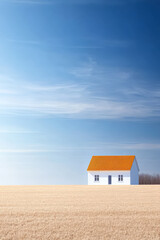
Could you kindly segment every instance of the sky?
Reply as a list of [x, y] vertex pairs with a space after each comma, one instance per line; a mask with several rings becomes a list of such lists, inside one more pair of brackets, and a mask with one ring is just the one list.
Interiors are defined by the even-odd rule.
[[33, 184], [87, 184], [87, 168], [92, 155], [136, 155], [141, 173], [160, 174], [160, 38], [160, 1], [152, 0], [0, 0], [0, 181], [0, 185]]

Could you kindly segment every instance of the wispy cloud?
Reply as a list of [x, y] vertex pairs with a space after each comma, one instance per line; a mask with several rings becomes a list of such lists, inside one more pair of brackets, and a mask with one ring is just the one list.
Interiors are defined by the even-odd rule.
[[106, 149], [104, 148], [111, 149], [132, 150], [160, 150], [160, 143], [151, 143], [139, 142], [131, 143], [133, 142], [129, 143], [109, 143], [105, 142], [107, 143], [97, 143], [97, 145], [100, 144], [101, 148]]
[[95, 68], [97, 73], [98, 70], [97, 67], [95, 60], [94, 62], [91, 58], [88, 59], [90, 60], [86, 62], [81, 65], [81, 66], [73, 68], [70, 72], [70, 73], [76, 77], [81, 77], [79, 78], [83, 77], [87, 78], [88, 77], [95, 76]]
[[39, 132], [26, 130], [12, 129], [0, 129], [0, 134], [31, 134], [35, 133], [34, 134]]
[[[16, 44], [17, 46], [22, 45], [26, 46], [27, 45], [43, 47], [47, 46], [51, 46], [53, 48], [58, 49], [56, 48], [63, 49], [101, 49], [110, 47], [119, 48], [125, 48], [131, 45], [133, 43], [129, 40], [123, 40], [109, 39], [111, 40], [105, 39], [92, 39], [84, 38], [81, 40], [86, 41], [86, 43], [79, 45], [79, 43], [76, 44], [75, 41], [73, 44], [71, 39], [68, 39], [68, 44], [61, 39], [59, 39], [55, 41], [55, 39], [45, 39], [45, 41], [40, 40], [28, 39], [22, 39], [4, 38], [3, 41], [13, 44]], [[53, 43], [54, 41], [54, 45]]]
[[105, 66], [97, 64], [97, 62], [91, 58], [89, 57], [87, 61], [79, 64], [79, 66], [77, 66], [71, 69], [70, 72], [71, 74], [77, 78], [83, 79], [81, 78], [88, 79], [88, 78], [92, 79], [92, 81], [96, 80], [97, 81], [103, 80], [103, 82], [110, 82], [114, 80], [114, 83], [116, 79], [119, 80], [123, 80], [130, 79], [130, 78], [132, 75], [132, 71], [127, 69], [124, 69], [116, 67]]
[[41, 153], [45, 152], [43, 153], [50, 152], [54, 152], [54, 150], [47, 150], [43, 149], [45, 150], [41, 149], [0, 149], [0, 153]]
[[15, 39], [7, 39], [5, 40], [11, 43], [22, 44], [36, 45], [40, 45], [40, 41], [31, 40], [27, 40]]
[[[16, 81], [12, 79], [12, 81], [8, 81], [1, 76], [0, 79], [0, 87], [1, 91], [0, 98], [0, 114], [30, 115], [41, 116], [56, 116], [72, 118], [95, 119], [138, 119], [160, 117], [160, 89], [148, 89], [135, 86], [131, 88], [128, 88], [123, 84], [116, 86], [115, 82], [112, 86], [108, 85], [108, 89], [103, 92], [103, 87], [98, 91], [99, 83], [92, 86], [92, 83], [87, 84], [69, 84], [45, 85], [35, 85], [28, 82]], [[86, 76], [90, 78], [95, 74], [94, 66], [96, 63], [92, 61], [89, 67], [87, 66], [83, 69], [76, 70], [73, 74], [78, 77], [85, 78]], [[120, 77], [128, 80], [129, 75]], [[10, 91], [14, 91], [13, 95]]]
[[136, 143], [110, 143], [105, 142], [101, 143], [99, 142], [97, 143], [91, 143], [87, 146], [79, 146], [77, 147], [73, 146], [63, 147], [57, 146], [53, 146], [49, 148], [44, 146], [41, 146], [41, 148], [13, 148], [1, 149], [0, 147], [0, 153], [6, 153], [8, 154], [13, 153], [17, 154], [26, 153], [30, 154], [31, 153], [45, 153], [68, 152], [87, 151], [92, 150], [90, 151], [102, 150], [104, 150], [103, 151], [112, 149], [117, 150], [130, 150], [128, 151], [135, 150], [160, 150], [160, 143], [146, 143], [142, 142]]

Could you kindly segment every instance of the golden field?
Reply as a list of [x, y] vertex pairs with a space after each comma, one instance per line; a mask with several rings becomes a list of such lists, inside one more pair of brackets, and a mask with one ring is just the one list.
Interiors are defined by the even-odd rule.
[[140, 240], [147, 239], [160, 240], [160, 186], [144, 186], [139, 186], [0, 186], [0, 240], [9, 240], [13, 239], [17, 240], [32, 239], [42, 240], [59, 239], [97, 239], [111, 239]]

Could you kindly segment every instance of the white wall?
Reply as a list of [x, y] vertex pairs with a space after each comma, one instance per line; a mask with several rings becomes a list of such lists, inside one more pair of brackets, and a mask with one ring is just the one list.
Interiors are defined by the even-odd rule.
[[134, 161], [132, 165], [131, 172], [131, 184], [134, 185], [138, 185], [139, 183], [139, 172], [137, 164], [135, 158]]
[[[112, 177], [112, 185], [130, 185], [130, 171], [88, 171], [88, 185], [108, 185], [108, 175], [111, 175]], [[118, 179], [118, 175], [123, 175], [123, 182], [119, 182]], [[94, 179], [94, 177], [95, 175], [99, 175], [99, 182], [95, 182]]]

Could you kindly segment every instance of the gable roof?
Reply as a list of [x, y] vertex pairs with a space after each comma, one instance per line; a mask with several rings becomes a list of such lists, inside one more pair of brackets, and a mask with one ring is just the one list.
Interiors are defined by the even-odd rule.
[[118, 170], [131, 170], [132, 165], [135, 158], [135, 156], [92, 156], [92, 158], [89, 164], [87, 171], [104, 171], [109, 170], [107, 171]]

